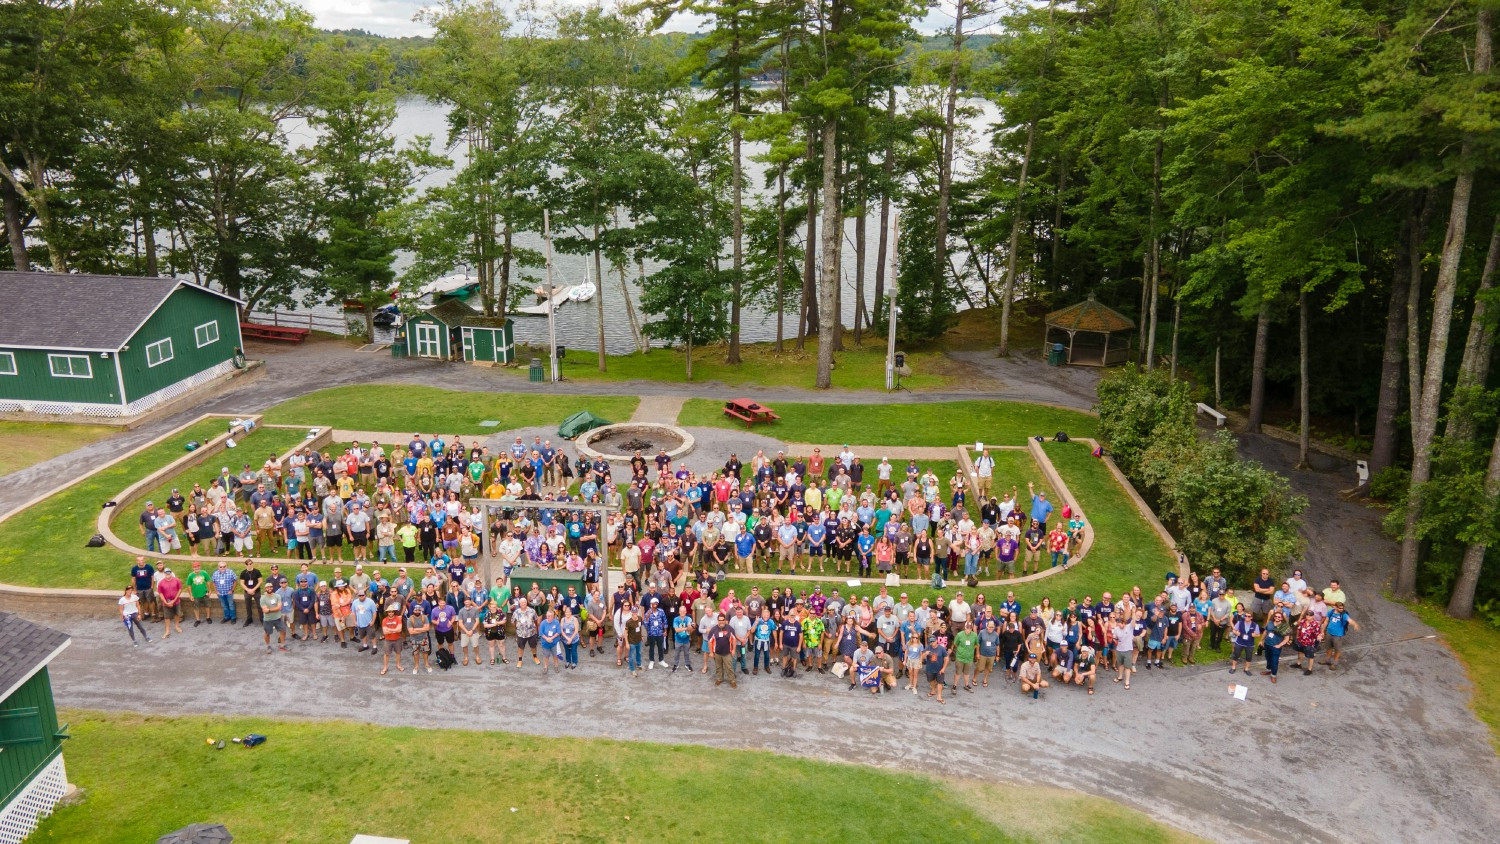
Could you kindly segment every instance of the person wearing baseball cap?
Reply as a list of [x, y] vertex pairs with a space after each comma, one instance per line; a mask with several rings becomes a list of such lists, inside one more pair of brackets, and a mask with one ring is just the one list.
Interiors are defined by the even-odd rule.
[[1044, 679], [1038, 654], [1033, 652], [1028, 654], [1026, 662], [1021, 665], [1019, 673], [1020, 689], [1023, 694], [1030, 694], [1033, 699], [1038, 699], [1040, 690], [1049, 687], [1049, 682]]

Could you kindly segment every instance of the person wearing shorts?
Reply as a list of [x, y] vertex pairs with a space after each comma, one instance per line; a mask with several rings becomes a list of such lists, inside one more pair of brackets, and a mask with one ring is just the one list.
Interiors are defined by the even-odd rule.
[[975, 674], [980, 678], [982, 687], [987, 687], [989, 678], [993, 671], [996, 659], [999, 653], [1000, 637], [996, 627], [996, 620], [992, 617], [985, 620], [985, 628], [978, 632], [978, 650], [975, 665]]
[[462, 654], [462, 665], [468, 665], [471, 653], [476, 666], [481, 665], [481, 612], [474, 599], [473, 594], [465, 597], [464, 607], [458, 613], [459, 648]]
[[540, 620], [535, 610], [531, 607], [528, 599], [522, 597], [512, 618], [517, 642], [517, 668], [523, 667], [525, 651], [529, 646], [534, 664], [541, 665], [538, 656], [539, 626]]
[[1349, 628], [1359, 631], [1359, 625], [1348, 615], [1344, 602], [1336, 602], [1325, 617], [1326, 652], [1329, 658], [1322, 663], [1335, 670], [1342, 653], [1342, 642]]
[[382, 649], [382, 667], [380, 674], [385, 675], [388, 671], [391, 656], [394, 655], [398, 672], [404, 671], [401, 661], [401, 653], [406, 634], [400, 611], [398, 607], [387, 608], [381, 621]]
[[430, 622], [424, 610], [422, 602], [416, 601], [406, 621], [408, 635], [407, 643], [412, 652], [413, 670], [414, 675], [424, 665], [427, 673], [431, 673], [430, 656], [432, 650]]
[[1229, 671], [1232, 675], [1241, 664], [1246, 675], [1251, 674], [1250, 665], [1256, 642], [1261, 633], [1261, 628], [1255, 621], [1250, 607], [1241, 603], [1238, 616], [1232, 624], [1233, 647]]
[[455, 628], [458, 611], [445, 601], [441, 601], [434, 606], [431, 612], [431, 621], [436, 642], [438, 648], [448, 647], [451, 652], [456, 637]]
[[1116, 665], [1117, 675], [1115, 682], [1124, 682], [1124, 689], [1130, 689], [1129, 680], [1135, 669], [1135, 638], [1134, 625], [1129, 619], [1119, 618], [1116, 624], [1111, 628], [1115, 646]]
[[271, 637], [274, 632], [278, 635], [278, 649], [284, 652], [286, 651], [287, 626], [283, 617], [283, 604], [279, 592], [273, 589], [265, 589], [259, 597], [259, 605], [261, 612], [267, 654], [272, 651]]

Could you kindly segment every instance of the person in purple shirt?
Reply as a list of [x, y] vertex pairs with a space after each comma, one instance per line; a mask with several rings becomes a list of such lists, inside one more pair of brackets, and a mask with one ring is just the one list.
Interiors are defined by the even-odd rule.
[[431, 623], [436, 636], [436, 640], [439, 647], [446, 646], [451, 647], [455, 640], [454, 627], [457, 611], [450, 602], [444, 601], [435, 605], [430, 612]]

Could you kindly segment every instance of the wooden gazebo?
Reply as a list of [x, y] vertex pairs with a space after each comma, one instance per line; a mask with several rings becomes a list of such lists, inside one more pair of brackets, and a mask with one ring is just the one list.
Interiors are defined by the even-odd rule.
[[1136, 328], [1134, 321], [1099, 302], [1092, 295], [1086, 300], [1050, 313], [1046, 316], [1043, 351], [1044, 359], [1055, 344], [1062, 343], [1066, 352], [1065, 362], [1069, 364], [1097, 366], [1109, 366], [1125, 363], [1129, 358], [1130, 335]]

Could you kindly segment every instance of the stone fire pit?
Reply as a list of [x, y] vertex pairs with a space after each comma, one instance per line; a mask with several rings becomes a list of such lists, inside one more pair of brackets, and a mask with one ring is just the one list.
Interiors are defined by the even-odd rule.
[[628, 462], [637, 450], [649, 460], [664, 448], [673, 462], [692, 451], [695, 444], [694, 437], [684, 429], [670, 425], [651, 423], [619, 423], [593, 429], [579, 436], [574, 443], [579, 453], [591, 459], [602, 457], [609, 461]]

